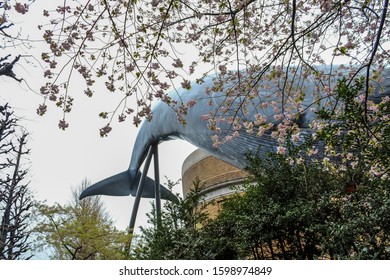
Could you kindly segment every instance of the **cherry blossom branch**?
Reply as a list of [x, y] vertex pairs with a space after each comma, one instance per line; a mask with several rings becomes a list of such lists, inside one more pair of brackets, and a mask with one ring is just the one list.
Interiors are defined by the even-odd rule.
[[366, 85], [365, 100], [364, 107], [365, 113], [365, 117], [367, 120], [368, 108], [368, 104], [367, 104], [369, 93], [370, 72], [371, 67], [374, 61], [375, 56], [379, 47], [385, 22], [389, 4], [389, 0], [384, 0], [383, 8], [381, 16], [381, 20], [379, 26], [377, 30], [377, 34], [376, 38], [371, 54], [368, 64], [366, 66], [367, 68], [366, 73], [366, 77], [365, 81]]

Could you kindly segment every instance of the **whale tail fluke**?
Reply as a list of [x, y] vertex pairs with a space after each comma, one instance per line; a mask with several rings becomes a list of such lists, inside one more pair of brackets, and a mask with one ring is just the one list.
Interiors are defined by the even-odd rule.
[[[129, 171], [125, 171], [105, 179], [94, 184], [84, 190], [80, 195], [80, 199], [90, 196], [97, 195], [122, 196], [126, 196], [130, 195], [135, 196], [136, 194], [141, 173], [139, 172], [134, 177]], [[142, 197], [147, 198], [155, 198], [155, 181], [147, 176], [143, 188]], [[160, 184], [161, 192], [161, 199], [172, 200], [172, 201], [177, 200], [177, 197], [170, 191], [166, 188]]]
[[[155, 198], [155, 182], [152, 178], [148, 177], [146, 177], [145, 184], [143, 188], [142, 197], [147, 198]], [[170, 190], [160, 184], [161, 198], [161, 199], [173, 201], [178, 201], [178, 200], [177, 196], [173, 194]], [[137, 195], [136, 194], [136, 189], [135, 187], [133, 191], [131, 194], [133, 196]]]
[[133, 181], [129, 172], [125, 171], [105, 179], [94, 184], [85, 189], [80, 195], [80, 199], [82, 199], [89, 196], [98, 195], [122, 196], [130, 195], [130, 189], [132, 181]]

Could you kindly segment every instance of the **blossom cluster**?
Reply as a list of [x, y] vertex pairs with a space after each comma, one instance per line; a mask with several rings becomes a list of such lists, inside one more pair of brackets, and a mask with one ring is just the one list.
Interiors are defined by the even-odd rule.
[[[258, 136], [270, 132], [279, 144], [278, 152], [283, 153], [287, 133], [298, 143], [301, 138], [298, 124], [300, 116], [315, 108], [303, 108], [302, 103], [308, 94], [319, 94], [318, 103], [333, 99], [335, 81], [345, 75], [331, 69], [336, 64], [349, 70], [347, 77], [353, 79], [358, 73], [351, 68], [361, 70], [365, 64], [369, 70], [373, 64], [386, 66], [389, 60], [389, 52], [381, 44], [390, 40], [389, 21], [381, 0], [337, 1], [333, 0], [289, 1], [224, 1], [220, 0], [202, 1], [104, 1], [68, 2], [51, 11], [44, 10], [43, 15], [48, 20], [39, 27], [44, 31], [43, 37], [49, 48], [41, 56], [47, 67], [44, 75], [47, 80], [41, 91], [44, 98], [42, 106], [51, 100], [63, 110], [65, 115], [71, 111], [68, 88], [75, 76], [80, 76], [85, 82], [85, 88], [79, 91], [92, 98], [98, 80], [103, 80], [108, 92], [120, 92], [123, 97], [113, 110], [107, 110], [110, 127], [114, 117], [123, 122], [130, 114], [135, 126], [145, 119], [153, 118], [150, 106], [155, 99], [162, 100], [176, 110], [178, 120], [185, 125], [187, 111], [193, 104], [177, 104], [169, 93], [177, 91], [192, 89], [191, 80], [202, 83], [206, 75], [216, 73], [215, 85], [208, 89], [210, 95], [220, 92], [227, 95], [219, 110], [208, 117], [205, 121], [215, 118], [208, 127], [217, 133], [213, 138], [216, 147], [242, 133], [240, 129], [234, 129], [226, 136], [220, 129], [221, 123], [230, 123]], [[239, 109], [244, 115], [234, 120], [228, 119], [227, 113]], [[264, 92], [270, 95], [255, 104], [256, 110], [250, 110], [259, 96], [263, 96]], [[304, 88], [305, 81], [315, 81], [315, 88]], [[318, 70], [317, 65], [329, 65], [329, 71]], [[17, 11], [24, 12], [27, 7], [17, 4]], [[373, 72], [368, 71], [368, 79], [377, 80]], [[266, 107], [273, 109], [265, 115]], [[243, 102], [237, 106], [237, 98]], [[39, 111], [42, 115], [48, 107]]]

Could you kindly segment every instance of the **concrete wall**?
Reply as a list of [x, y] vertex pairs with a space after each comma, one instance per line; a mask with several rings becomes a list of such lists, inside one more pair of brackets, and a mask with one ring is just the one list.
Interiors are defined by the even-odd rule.
[[193, 181], [198, 177], [200, 181], [200, 186], [203, 186], [202, 191], [206, 202], [214, 202], [208, 206], [206, 210], [211, 217], [215, 216], [219, 208], [221, 202], [228, 196], [234, 192], [231, 187], [241, 185], [248, 174], [245, 172], [223, 161], [217, 159], [200, 149], [198, 149], [189, 155], [184, 162], [182, 168], [182, 177], [183, 195], [185, 197], [193, 186]]

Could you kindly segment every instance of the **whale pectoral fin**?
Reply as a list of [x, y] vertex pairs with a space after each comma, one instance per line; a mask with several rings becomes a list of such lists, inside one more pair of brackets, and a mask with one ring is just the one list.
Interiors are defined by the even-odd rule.
[[81, 199], [89, 196], [96, 195], [123, 196], [127, 196], [130, 195], [130, 190], [131, 182], [134, 180], [128, 171], [125, 171], [105, 179], [94, 184], [87, 188], [81, 193], [80, 198]]
[[[142, 195], [140, 195], [144, 198], [155, 198], [155, 181], [151, 178], [150, 177], [146, 177], [145, 182], [143, 188]], [[177, 201], [177, 198], [171, 191], [164, 187], [165, 186], [160, 185], [161, 193], [161, 199], [163, 199], [173, 201]], [[136, 196], [137, 189], [138, 187], [136, 188], [132, 188], [131, 193], [132, 196]]]

